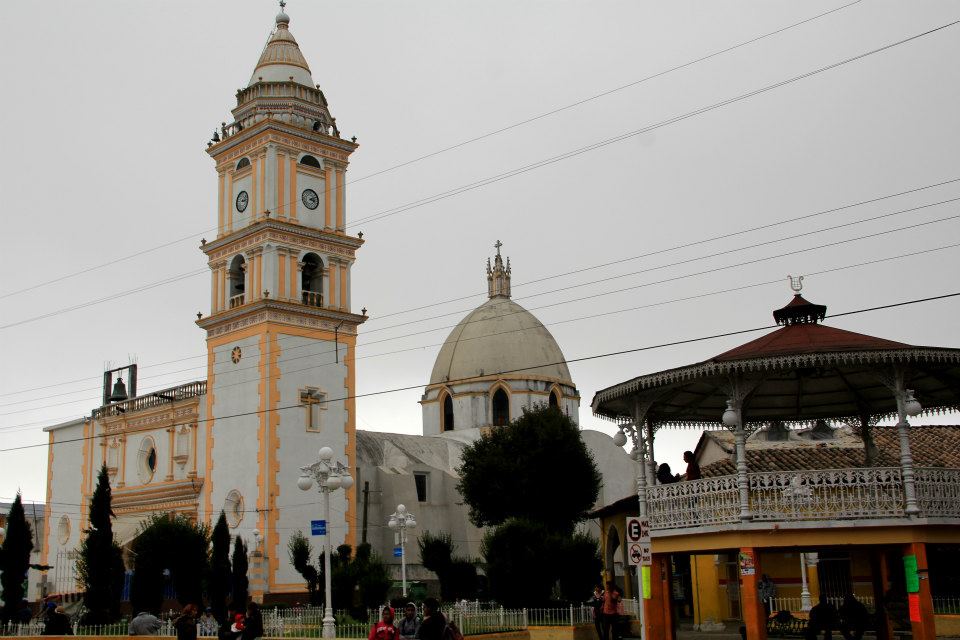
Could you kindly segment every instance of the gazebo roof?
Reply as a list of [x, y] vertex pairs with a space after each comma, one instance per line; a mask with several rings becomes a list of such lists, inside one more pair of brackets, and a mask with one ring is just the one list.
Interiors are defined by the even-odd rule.
[[752, 389], [743, 406], [744, 421], [755, 424], [775, 420], [806, 423], [819, 419], [876, 419], [891, 415], [897, 410], [894, 396], [888, 385], [896, 367], [904, 371], [906, 387], [914, 390], [917, 399], [928, 413], [960, 408], [960, 349], [915, 346], [818, 324], [826, 315], [826, 306], [812, 304], [798, 294], [787, 305], [773, 312], [780, 329], [699, 363], [640, 376], [596, 393], [591, 407], [596, 415], [618, 421], [631, 421], [637, 401], [648, 404], [647, 417], [657, 423], [702, 426], [719, 422], [729, 396], [732, 379], [738, 378]]

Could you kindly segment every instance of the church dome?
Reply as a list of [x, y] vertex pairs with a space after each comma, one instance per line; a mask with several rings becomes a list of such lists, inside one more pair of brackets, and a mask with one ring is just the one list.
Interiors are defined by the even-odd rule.
[[574, 386], [563, 353], [549, 330], [531, 313], [510, 299], [510, 265], [504, 266], [498, 250], [493, 269], [488, 262], [488, 282], [490, 299], [468, 314], [452, 331], [441, 348], [435, 363], [430, 380], [431, 385], [445, 383], [465, 378], [503, 374], [533, 378], [544, 378]]
[[293, 82], [313, 88], [314, 82], [308, 65], [295, 39], [289, 29], [290, 17], [282, 10], [276, 17], [276, 26], [263, 51], [247, 86], [252, 86], [258, 82], [287, 82], [292, 78]]

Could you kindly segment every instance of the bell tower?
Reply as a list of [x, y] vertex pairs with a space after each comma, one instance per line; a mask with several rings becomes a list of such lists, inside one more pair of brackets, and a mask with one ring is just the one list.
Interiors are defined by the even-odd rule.
[[[325, 97], [289, 29], [290, 20], [282, 4], [273, 29], [247, 85], [237, 91], [231, 122], [221, 124], [206, 147], [217, 171], [217, 238], [201, 243], [211, 271], [211, 312], [196, 323], [207, 332], [208, 355], [204, 501], [201, 518], [213, 525], [223, 508], [233, 509], [232, 534], [245, 538], [252, 552], [251, 591], [256, 595], [302, 590], [302, 580], [287, 561], [286, 543], [293, 530], [307, 530], [319, 511], [297, 489], [298, 468], [313, 461], [319, 448], [328, 446], [355, 468], [355, 348], [357, 329], [367, 316], [351, 312], [351, 269], [362, 240], [346, 233], [345, 173], [356, 142], [342, 139]], [[354, 542], [355, 496], [352, 490], [333, 498], [329, 527], [332, 545]]]

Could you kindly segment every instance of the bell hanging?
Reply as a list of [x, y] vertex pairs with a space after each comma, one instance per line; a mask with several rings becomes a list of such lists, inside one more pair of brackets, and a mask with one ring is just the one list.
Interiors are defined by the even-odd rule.
[[128, 398], [127, 392], [122, 378], [118, 378], [115, 383], [109, 401], [112, 402], [119, 402], [127, 400]]

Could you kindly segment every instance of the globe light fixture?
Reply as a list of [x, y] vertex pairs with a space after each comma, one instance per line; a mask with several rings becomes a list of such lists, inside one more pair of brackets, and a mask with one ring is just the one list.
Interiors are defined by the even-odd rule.
[[913, 390], [907, 389], [909, 390], [905, 390], [906, 398], [905, 396], [904, 409], [906, 414], [911, 417], [915, 417], [922, 412], [922, 405], [915, 399]]
[[330, 514], [330, 493], [342, 488], [346, 490], [353, 486], [354, 482], [348, 468], [339, 461], [334, 461], [334, 451], [329, 447], [322, 447], [318, 452], [318, 460], [312, 464], [301, 468], [301, 474], [297, 481], [297, 487], [304, 491], [311, 489], [315, 480], [318, 490], [323, 497], [324, 520], [327, 529], [323, 535], [324, 575], [325, 585], [325, 609], [322, 624], [322, 638], [336, 638], [336, 628], [332, 605], [331, 573]]
[[411, 529], [416, 527], [416, 521], [414, 515], [408, 512], [404, 504], [399, 504], [394, 513], [390, 515], [387, 523], [389, 528], [395, 531], [395, 541], [400, 548], [401, 566], [402, 590], [403, 597], [407, 597], [407, 587], [405, 557], [406, 537], [406, 529]]

